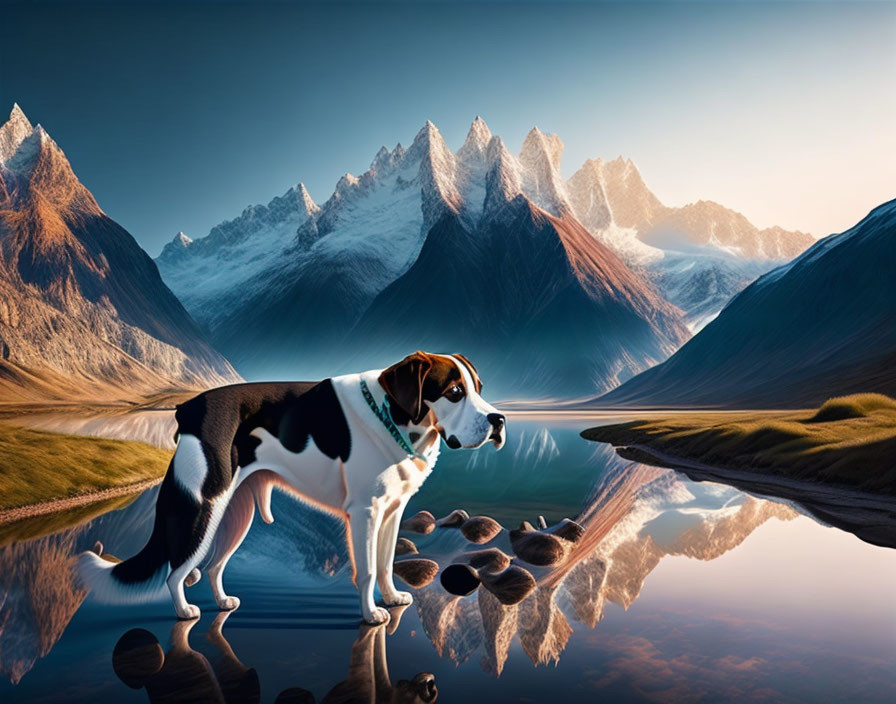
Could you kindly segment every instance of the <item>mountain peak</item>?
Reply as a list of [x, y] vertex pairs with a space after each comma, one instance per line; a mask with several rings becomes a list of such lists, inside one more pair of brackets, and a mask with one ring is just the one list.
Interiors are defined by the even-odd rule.
[[457, 155], [474, 151], [483, 154], [486, 150], [492, 137], [492, 133], [483, 119], [478, 115], [472, 123], [469, 129], [464, 143]]
[[21, 122], [30, 130], [32, 126], [30, 122], [18, 104], [19, 103], [14, 103], [9, 116], [9, 121], [14, 122]]
[[428, 119], [423, 127], [419, 130], [408, 150], [408, 154], [415, 154], [422, 153], [430, 144], [444, 144], [444, 139], [436, 126]]
[[194, 241], [189, 237], [182, 231], [179, 231], [175, 236], [172, 242], [182, 247], [187, 247]]
[[489, 217], [495, 214], [506, 204], [514, 199], [522, 191], [520, 172], [516, 161], [499, 136], [493, 136], [490, 141], [487, 148], [487, 160], [486, 191], [484, 209], [485, 216]]
[[0, 162], [5, 162], [11, 158], [24, 140], [33, 133], [34, 128], [17, 103], [14, 102], [8, 121], [0, 127]]
[[310, 214], [314, 213], [320, 210], [320, 208], [313, 199], [307, 189], [304, 183], [300, 182], [296, 188], [299, 197], [303, 203], [305, 210]]
[[538, 206], [555, 215], [560, 215], [570, 210], [560, 169], [562, 153], [564, 146], [557, 134], [546, 134], [537, 127], [532, 128], [525, 139], [520, 154], [519, 160], [523, 168], [523, 183], [524, 189]]
[[553, 170], [559, 171], [564, 145], [558, 135], [544, 133], [536, 126], [530, 130], [525, 139], [520, 155], [522, 161], [538, 159], [540, 153], [547, 157]]

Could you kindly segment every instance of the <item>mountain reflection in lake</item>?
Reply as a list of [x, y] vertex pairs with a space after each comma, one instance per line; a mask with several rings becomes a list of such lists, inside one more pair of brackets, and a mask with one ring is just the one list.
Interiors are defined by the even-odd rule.
[[[458, 507], [494, 517], [510, 528], [543, 514], [549, 524], [570, 516], [587, 528], [567, 560], [556, 568], [532, 568], [538, 588], [520, 604], [506, 607], [484, 589], [464, 598], [448, 595], [437, 581], [415, 592], [415, 604], [394, 614], [389, 627], [362, 626], [356, 593], [350, 582], [341, 524], [277, 495], [272, 526], [257, 522], [227, 571], [228, 591], [242, 598], [240, 610], [218, 615], [205, 579], [191, 589], [204, 612], [198, 623], [175, 623], [169, 602], [124, 606], [104, 606], [87, 599], [70, 572], [71, 556], [100, 539], [112, 554], [127, 555], [139, 549], [150, 529], [155, 489], [125, 507], [48, 536], [32, 525], [0, 535], [0, 702], [192, 701], [231, 702], [387, 702], [650, 701], [892, 701], [896, 696], [896, 553], [819, 524], [789, 506], [752, 496], [720, 484], [692, 482], [678, 473], [620, 460], [610, 448], [579, 439], [583, 420], [516, 420], [505, 451], [443, 452], [435, 472], [407, 512], [426, 508], [438, 516]], [[425, 536], [410, 535], [422, 554], [445, 566], [473, 546], [456, 529], [444, 528]], [[490, 544], [512, 553], [505, 530]]]

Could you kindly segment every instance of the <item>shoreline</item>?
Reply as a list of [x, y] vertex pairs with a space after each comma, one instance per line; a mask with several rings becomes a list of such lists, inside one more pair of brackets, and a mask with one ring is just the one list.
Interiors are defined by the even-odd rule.
[[6, 509], [0, 510], [0, 525], [11, 523], [21, 520], [55, 513], [119, 497], [141, 493], [161, 483], [164, 477], [160, 477], [95, 491], [87, 492], [68, 497], [62, 498]]
[[693, 480], [723, 483], [767, 498], [791, 501], [802, 507], [819, 521], [852, 533], [864, 541], [884, 547], [896, 548], [896, 497], [884, 496], [840, 485], [808, 481], [756, 471], [720, 467], [685, 458], [668, 455], [642, 444], [614, 446], [618, 456], [631, 461], [680, 471]]

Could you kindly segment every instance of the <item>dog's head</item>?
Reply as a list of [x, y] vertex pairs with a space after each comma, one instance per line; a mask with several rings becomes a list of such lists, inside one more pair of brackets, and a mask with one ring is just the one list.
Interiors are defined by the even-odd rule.
[[[481, 397], [482, 383], [474, 366], [462, 355], [430, 354], [418, 351], [382, 372], [378, 380], [395, 405], [407, 416], [408, 424], [422, 425], [429, 414], [433, 415], [432, 423], [437, 427], [449, 448], [478, 448], [490, 441], [500, 450], [506, 439], [505, 417]], [[396, 417], [396, 423], [404, 420]]]

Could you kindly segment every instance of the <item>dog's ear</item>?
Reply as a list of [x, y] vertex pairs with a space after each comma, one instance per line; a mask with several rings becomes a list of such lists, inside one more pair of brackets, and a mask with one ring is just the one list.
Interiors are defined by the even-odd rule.
[[431, 358], [425, 352], [418, 351], [382, 372], [379, 378], [379, 383], [398, 405], [410, 418], [413, 423], [420, 423], [429, 410], [423, 402], [423, 388], [424, 382], [433, 365]]

